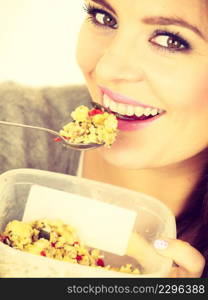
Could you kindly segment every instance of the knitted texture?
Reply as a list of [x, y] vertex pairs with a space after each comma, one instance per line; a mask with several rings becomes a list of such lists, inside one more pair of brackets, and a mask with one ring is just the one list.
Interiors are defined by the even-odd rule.
[[[84, 86], [76, 86], [48, 87], [40, 88], [25, 86], [11, 82], [5, 82], [0, 84], [0, 120], [6, 121], [17, 122], [25, 124], [49, 128], [58, 132], [67, 122], [71, 121], [70, 113], [78, 106], [82, 104], [86, 105], [90, 105], [90, 96], [87, 90]], [[80, 152], [62, 147], [62, 145], [53, 141], [53, 136], [47, 133], [36, 130], [10, 126], [0, 125], [0, 173], [4, 172], [10, 169], [23, 168], [33, 168], [75, 175], [78, 167]]]

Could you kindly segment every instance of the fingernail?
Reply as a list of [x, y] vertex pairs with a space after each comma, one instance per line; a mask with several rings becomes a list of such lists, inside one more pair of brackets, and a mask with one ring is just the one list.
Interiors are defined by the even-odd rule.
[[168, 242], [164, 240], [155, 240], [153, 244], [156, 249], [162, 250], [167, 248], [168, 246]]

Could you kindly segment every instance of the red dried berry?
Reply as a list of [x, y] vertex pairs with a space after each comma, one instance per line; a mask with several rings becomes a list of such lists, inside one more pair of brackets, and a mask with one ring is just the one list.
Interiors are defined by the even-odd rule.
[[[63, 140], [59, 137], [57, 137], [53, 139], [55, 140], [53, 141], [57, 142], [61, 142]], [[63, 136], [64, 139], [69, 140], [71, 138], [69, 137]]]
[[55, 143], [56, 142], [60, 142], [61, 140], [61, 138], [57, 137], [58, 138], [54, 138]]
[[43, 249], [40, 253], [41, 256], [46, 256], [46, 253]]
[[52, 247], [56, 247], [55, 246], [57, 242], [52, 242], [51, 245]]
[[103, 259], [99, 258], [96, 263], [97, 263], [98, 266], [104, 267], [105, 265]]
[[102, 110], [98, 109], [92, 109], [92, 110], [88, 112], [89, 117], [90, 116], [93, 116], [99, 114], [103, 114], [104, 112]]
[[76, 240], [73, 244], [74, 247], [76, 244], [79, 245], [79, 242], [77, 241]]
[[7, 240], [8, 239], [9, 241], [9, 236], [1, 235], [0, 236], [0, 242], [1, 242], [5, 243]]
[[77, 255], [76, 258], [77, 261], [81, 261], [82, 259], [82, 255]]

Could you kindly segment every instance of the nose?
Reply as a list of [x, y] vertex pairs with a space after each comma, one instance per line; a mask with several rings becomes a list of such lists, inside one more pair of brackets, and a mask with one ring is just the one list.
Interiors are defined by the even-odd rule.
[[100, 56], [96, 66], [96, 75], [98, 79], [102, 82], [108, 81], [126, 81], [135, 82], [143, 80], [144, 74], [142, 64], [141, 51], [137, 48], [139, 48], [137, 41], [135, 43], [135, 37], [129, 35], [129, 33], [120, 35], [114, 36], [105, 48]]

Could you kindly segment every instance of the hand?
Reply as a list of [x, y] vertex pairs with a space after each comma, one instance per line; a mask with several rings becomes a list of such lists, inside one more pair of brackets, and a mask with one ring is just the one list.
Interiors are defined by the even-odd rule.
[[200, 252], [193, 247], [188, 243], [181, 240], [171, 239], [167, 239], [163, 240], [156, 240], [154, 243], [155, 248], [157, 249], [158, 253], [162, 255], [170, 258], [174, 260], [175, 265], [172, 269], [168, 277], [187, 277], [198, 278], [202, 275], [205, 264], [205, 259]]
[[156, 240], [154, 243], [154, 248], [143, 236], [135, 232], [131, 234], [126, 254], [130, 256], [135, 258], [140, 264], [142, 266], [150, 270], [152, 266], [152, 261], [159, 261], [159, 256], [163, 256], [173, 259], [174, 265], [170, 273], [167, 277], [179, 278], [182, 277], [191, 277], [196, 278], [201, 277], [205, 264], [205, 260], [201, 253], [193, 247], [188, 243], [181, 240], [174, 239]]

